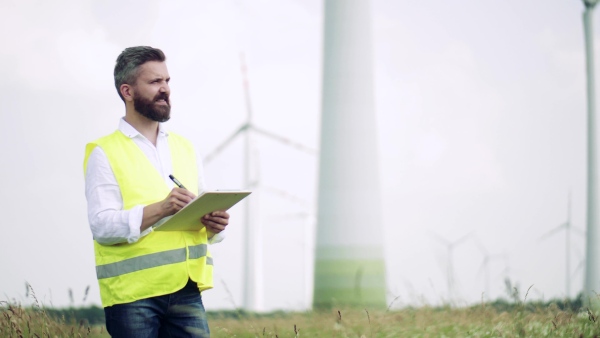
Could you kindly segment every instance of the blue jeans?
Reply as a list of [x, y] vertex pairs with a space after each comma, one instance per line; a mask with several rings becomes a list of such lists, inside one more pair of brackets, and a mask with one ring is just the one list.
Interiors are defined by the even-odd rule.
[[205, 311], [200, 293], [195, 282], [190, 280], [184, 288], [172, 294], [154, 297], [124, 304], [118, 304], [104, 308], [105, 313], [107, 330], [111, 337], [143, 338], [150, 337], [210, 337], [210, 334]]

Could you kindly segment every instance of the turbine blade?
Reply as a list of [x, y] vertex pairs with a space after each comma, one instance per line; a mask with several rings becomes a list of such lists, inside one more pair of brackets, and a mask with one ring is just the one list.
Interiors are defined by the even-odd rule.
[[204, 158], [204, 163], [208, 163], [219, 153], [228, 145], [240, 134], [245, 131], [249, 128], [249, 124], [247, 122], [242, 125], [231, 135], [226, 139]]
[[549, 237], [562, 230], [562, 229], [567, 227], [567, 223], [564, 223], [551, 230], [545, 234], [540, 237], [539, 240], [540, 241]]
[[263, 129], [259, 128], [255, 126], [252, 126], [252, 129], [257, 132], [257, 133], [277, 141], [295, 148], [298, 150], [314, 155], [318, 154], [317, 150], [304, 145], [298, 142], [293, 141], [285, 137]]

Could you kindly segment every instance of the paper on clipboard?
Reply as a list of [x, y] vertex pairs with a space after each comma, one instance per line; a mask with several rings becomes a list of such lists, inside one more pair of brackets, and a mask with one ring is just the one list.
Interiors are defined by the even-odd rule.
[[211, 212], [220, 210], [225, 211], [232, 207], [251, 193], [250, 191], [206, 191], [201, 194], [179, 211], [173, 215], [162, 219], [153, 225], [154, 231], [191, 231], [200, 230], [205, 226], [200, 222], [201, 217]]

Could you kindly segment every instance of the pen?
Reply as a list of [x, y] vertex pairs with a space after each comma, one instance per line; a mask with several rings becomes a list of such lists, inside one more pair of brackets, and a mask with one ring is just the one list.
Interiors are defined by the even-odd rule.
[[169, 175], [169, 178], [180, 188], [186, 189], [173, 175]]

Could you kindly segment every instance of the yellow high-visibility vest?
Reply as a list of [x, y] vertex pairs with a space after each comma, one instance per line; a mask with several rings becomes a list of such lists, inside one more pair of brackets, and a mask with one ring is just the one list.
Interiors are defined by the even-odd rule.
[[[104, 307], [172, 293], [184, 287], [189, 278], [196, 282], [200, 291], [212, 288], [213, 262], [208, 250], [206, 229], [198, 231], [166, 231], [152, 232], [133, 243], [121, 243], [113, 245], [102, 245], [94, 240], [94, 245], [97, 277], [99, 282], [102, 303]], [[117, 131], [86, 145], [84, 168], [85, 173], [89, 156], [95, 147], [100, 146], [105, 153], [118, 183], [123, 200], [123, 209], [127, 210], [137, 205], [147, 205], [163, 200], [169, 193], [171, 189], [134, 141], [119, 131]], [[184, 138], [170, 132], [168, 138], [168, 143], [171, 154], [173, 173], [191, 191], [197, 195], [198, 179], [197, 161], [192, 144]]]

